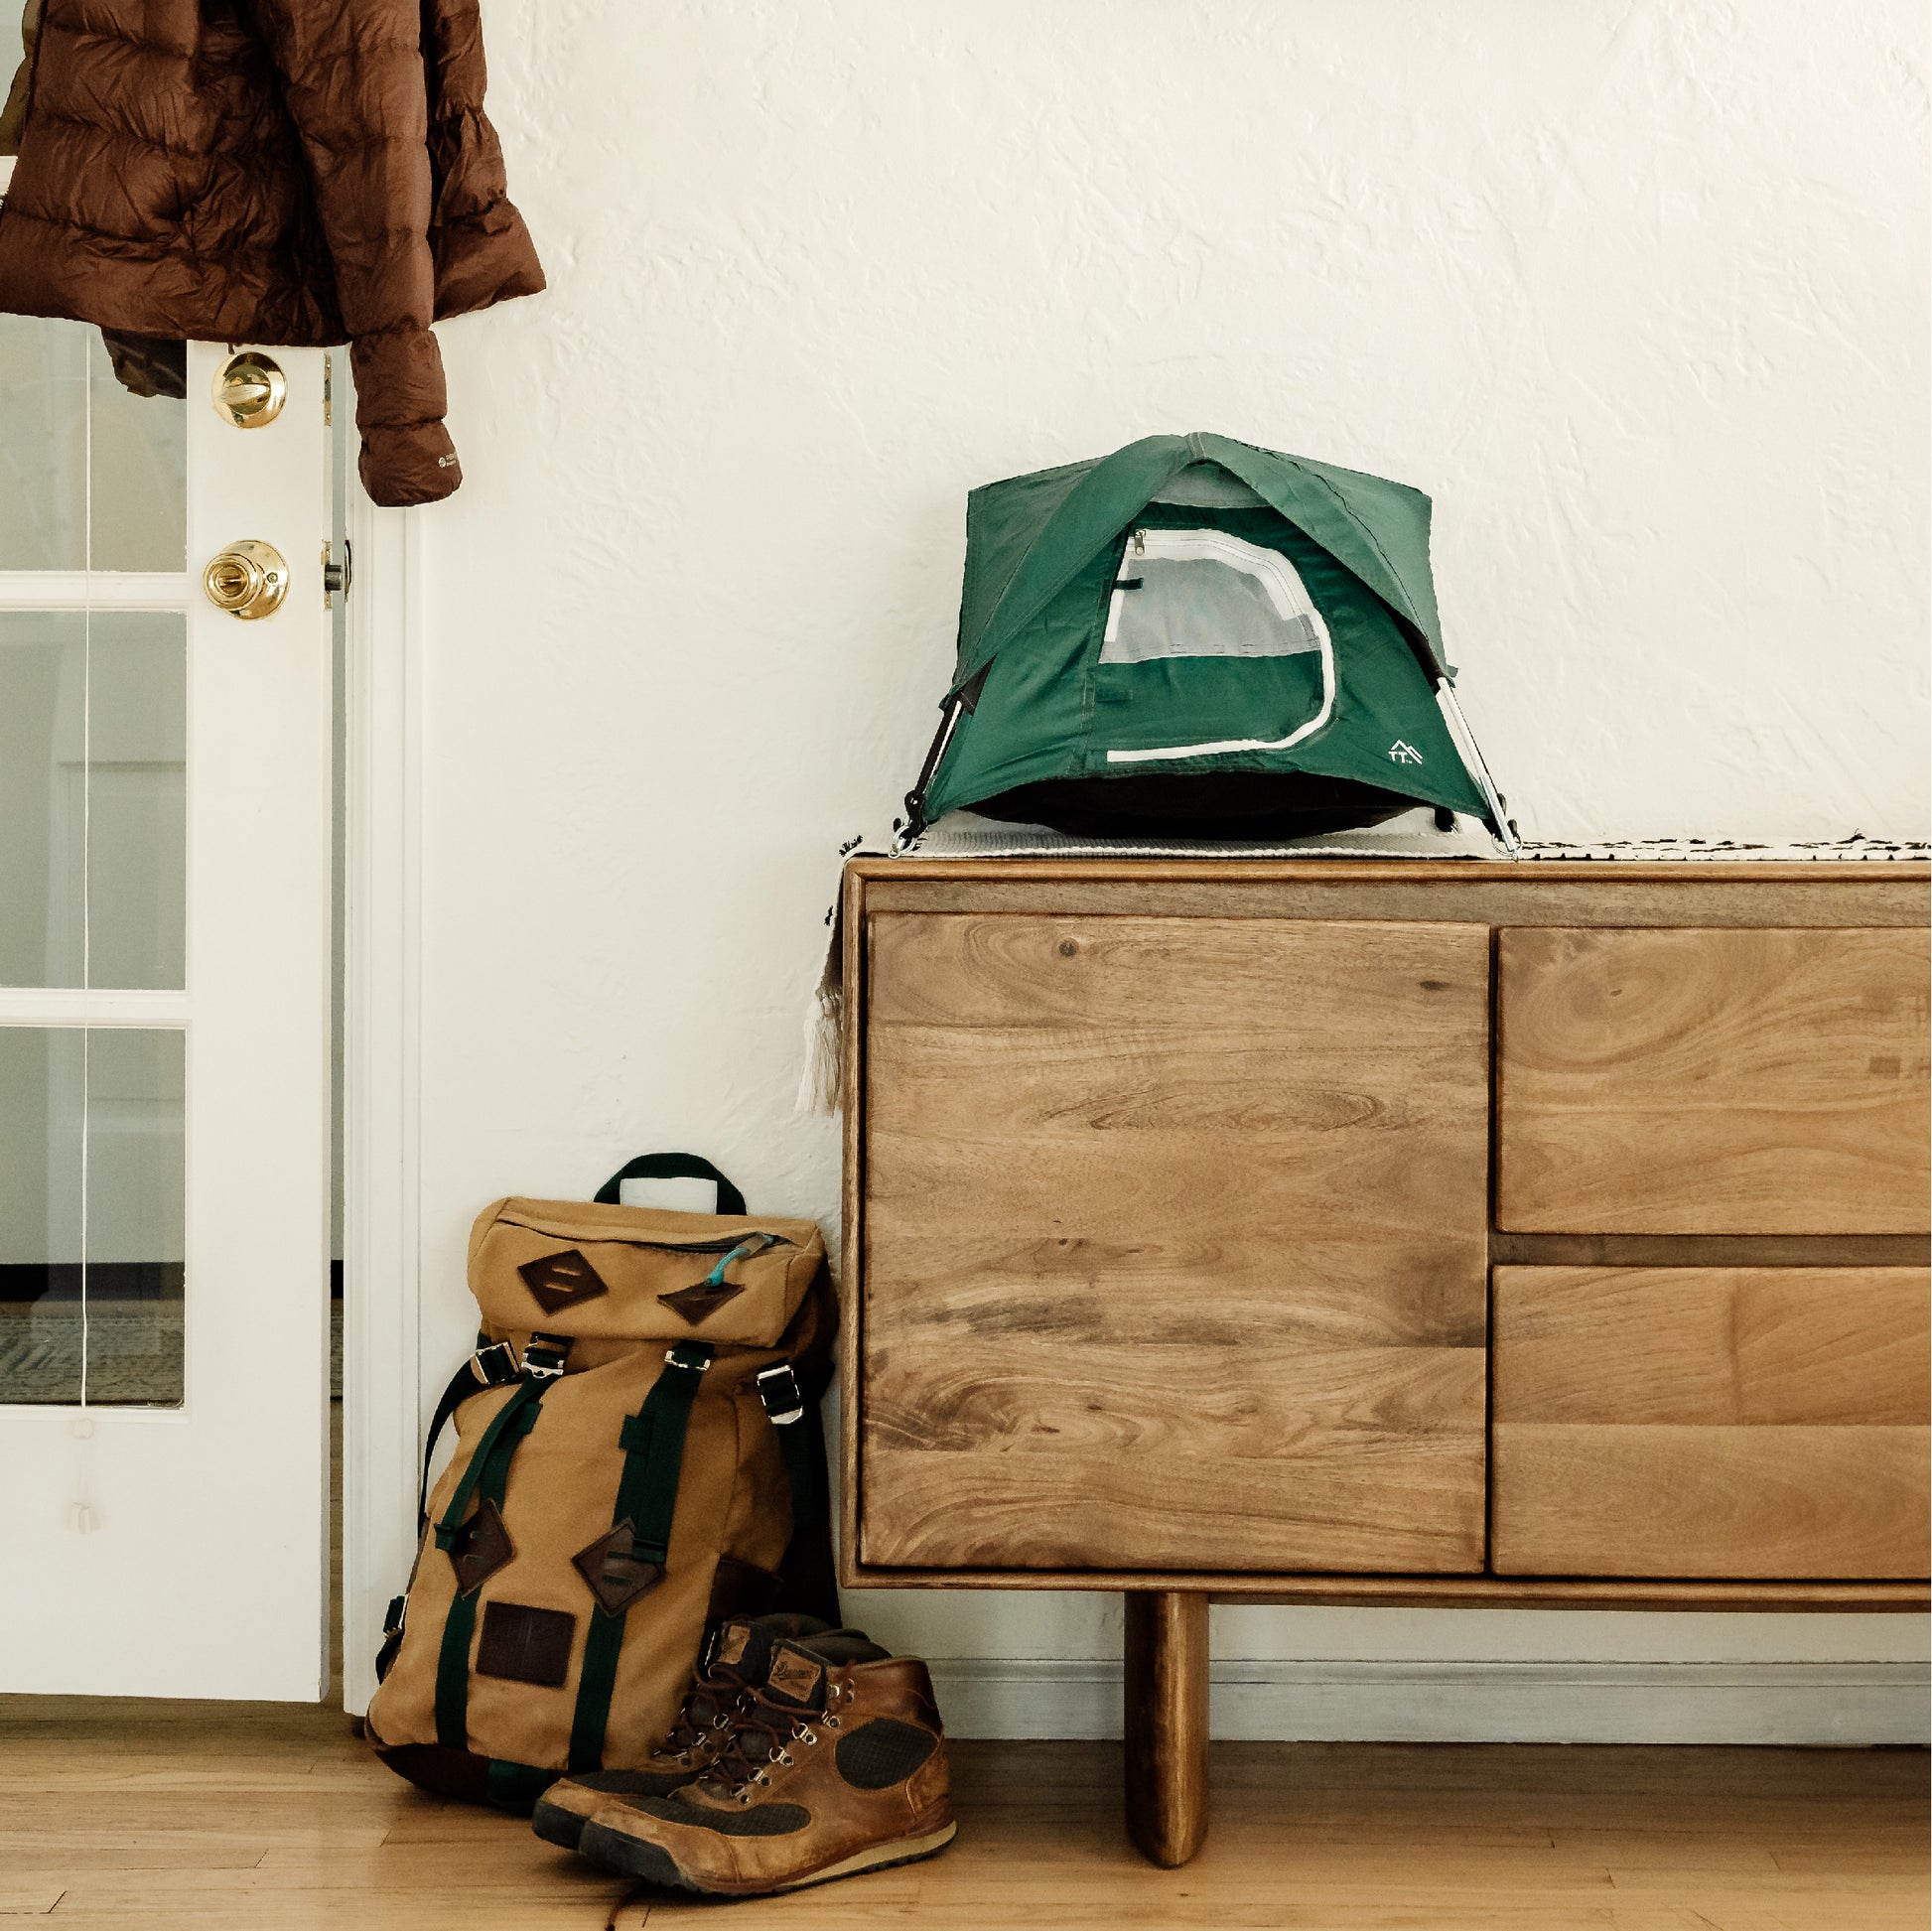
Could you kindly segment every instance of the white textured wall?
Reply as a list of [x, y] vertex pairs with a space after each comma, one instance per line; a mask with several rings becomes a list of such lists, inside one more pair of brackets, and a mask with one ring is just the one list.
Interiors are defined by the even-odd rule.
[[[425, 1223], [436, 1380], [468, 1332], [461, 1246], [470, 1215], [497, 1192], [584, 1193], [622, 1152], [667, 1145], [711, 1151], [762, 1205], [836, 1215], [838, 1150], [830, 1124], [792, 1115], [802, 1011], [844, 837], [883, 833], [918, 759], [950, 661], [966, 489], [981, 481], [1103, 452], [1146, 432], [1207, 428], [1406, 479], [1436, 495], [1440, 595], [1471, 716], [1530, 835], [1925, 833], [1925, 53], [1918, 0], [487, 0], [493, 113], [553, 286], [545, 297], [443, 328], [465, 489], [421, 517], [431, 576], [425, 874]], [[1293, 1657], [1869, 1658], [1915, 1654], [1913, 1619], [1222, 1611], [1221, 1654]], [[1119, 1641], [1110, 1598], [879, 1594], [850, 1605], [886, 1637], [939, 1655], [1100, 1656]]]

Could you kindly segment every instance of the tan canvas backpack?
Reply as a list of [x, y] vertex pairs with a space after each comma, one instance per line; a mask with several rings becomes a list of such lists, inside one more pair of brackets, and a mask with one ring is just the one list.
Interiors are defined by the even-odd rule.
[[[406, 1595], [394, 1603], [366, 1727], [384, 1761], [424, 1788], [523, 1810], [564, 1772], [639, 1765], [673, 1722], [708, 1625], [725, 1616], [793, 1608], [837, 1623], [818, 1399], [827, 1381], [836, 1310], [815, 1222], [746, 1213], [742, 1194], [707, 1163], [685, 1154], [633, 1160], [588, 1203], [507, 1197], [480, 1214], [470, 1239], [469, 1280], [483, 1314], [478, 1350], [449, 1386], [430, 1430], [429, 1449], [452, 1415], [459, 1435], [455, 1456], [421, 1503], [422, 1538]], [[721, 1212], [708, 1215], [619, 1205], [620, 1182], [634, 1175], [715, 1178]]]

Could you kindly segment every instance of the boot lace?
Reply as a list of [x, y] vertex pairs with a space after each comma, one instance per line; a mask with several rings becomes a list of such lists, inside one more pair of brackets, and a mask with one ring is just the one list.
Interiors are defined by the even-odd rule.
[[[772, 1767], [789, 1767], [797, 1761], [787, 1746], [795, 1741], [809, 1747], [820, 1740], [814, 1723], [830, 1728], [839, 1728], [839, 1718], [775, 1704], [755, 1692], [745, 1693], [730, 1735], [702, 1780], [717, 1794], [729, 1796], [742, 1805], [750, 1805], [758, 1787], [769, 1785]], [[840, 1693], [836, 1687], [829, 1692], [828, 1706]]]
[[666, 1736], [663, 1751], [681, 1763], [689, 1765], [696, 1751], [707, 1739], [719, 1731], [731, 1728], [749, 1695], [746, 1686], [735, 1676], [722, 1671], [697, 1680], [687, 1692], [679, 1712]]

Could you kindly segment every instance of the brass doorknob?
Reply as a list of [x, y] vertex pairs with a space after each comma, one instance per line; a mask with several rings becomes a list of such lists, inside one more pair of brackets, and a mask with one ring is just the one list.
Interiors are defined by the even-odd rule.
[[288, 563], [272, 545], [258, 540], [241, 540], [220, 551], [207, 565], [204, 574], [204, 591], [214, 606], [246, 621], [266, 618], [281, 606], [289, 589]]
[[217, 412], [234, 427], [246, 429], [263, 426], [275, 420], [283, 408], [287, 393], [286, 377], [278, 363], [260, 351], [244, 350], [230, 357], [216, 373], [212, 394]]

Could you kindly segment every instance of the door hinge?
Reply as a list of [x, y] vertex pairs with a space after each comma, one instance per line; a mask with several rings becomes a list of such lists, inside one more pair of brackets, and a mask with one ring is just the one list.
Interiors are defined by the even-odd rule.
[[345, 603], [352, 583], [352, 547], [345, 537], [343, 543], [343, 557], [340, 563], [334, 561], [332, 544], [326, 540], [321, 547], [321, 559], [325, 610], [333, 609], [333, 598], [336, 593], [341, 593]]
[[324, 408], [324, 427], [333, 426], [333, 356], [325, 353], [323, 394]]

